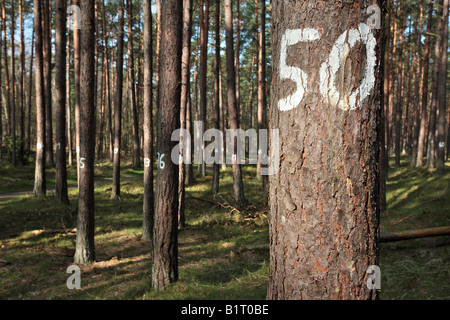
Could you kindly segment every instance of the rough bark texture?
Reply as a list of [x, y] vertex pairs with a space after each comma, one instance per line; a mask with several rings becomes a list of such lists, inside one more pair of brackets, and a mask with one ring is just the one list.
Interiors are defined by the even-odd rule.
[[446, 115], [446, 101], [447, 79], [448, 51], [448, 27], [449, 5], [449, 0], [442, 0], [443, 10], [443, 15], [439, 18], [443, 20], [440, 38], [442, 48], [440, 57], [439, 58], [440, 70], [439, 74], [438, 105], [437, 130], [437, 150], [436, 173], [442, 177], [445, 173], [445, 137]]
[[[235, 130], [239, 129], [238, 109], [236, 99], [236, 75], [234, 62], [235, 60], [233, 40], [232, 5], [232, 0], [225, 0], [225, 17], [226, 39], [226, 59], [227, 81], [227, 98], [229, 117], [229, 123], [230, 129]], [[232, 164], [233, 172], [233, 188], [234, 198], [239, 207], [244, 207], [246, 204], [246, 200], [244, 196], [244, 191], [241, 168], [237, 161], [235, 159]], [[237, 143], [234, 143], [235, 149], [233, 154], [237, 154]]]
[[94, 233], [95, 228], [94, 213], [95, 204], [94, 189], [95, 136], [96, 128], [95, 103], [94, 99], [95, 95], [95, 53], [93, 49], [96, 41], [95, 36], [95, 16], [94, 3], [90, 0], [80, 0], [81, 20], [81, 37], [80, 60], [80, 77], [81, 81], [80, 86], [81, 92], [80, 111], [81, 115], [80, 124], [80, 157], [85, 159], [80, 168], [79, 198], [78, 207], [77, 236], [76, 240], [75, 263], [85, 264], [95, 262], [95, 256]]
[[[77, 164], [77, 181], [79, 186], [80, 166], [80, 101], [81, 97], [80, 88], [80, 29], [75, 28], [73, 31], [74, 47], [74, 92], [75, 100], [74, 111], [75, 133], [76, 160]], [[81, 0], [74, 0], [74, 5], [79, 5]]]
[[44, 70], [45, 74], [44, 78], [46, 106], [46, 164], [51, 167], [54, 166], [53, 145], [53, 132], [52, 109], [52, 63], [51, 20], [51, 12], [52, 14], [51, 1], [49, 0], [44, 0], [43, 4], [44, 8], [43, 13], [44, 17], [43, 21], [44, 25], [43, 35], [44, 33]]
[[41, 19], [42, 21], [41, 0], [34, 0], [34, 17], [35, 39], [36, 60], [35, 67], [36, 117], [36, 157], [35, 172], [34, 195], [38, 197], [43, 197], [46, 193], [45, 164], [45, 107], [44, 88], [43, 83], [44, 83], [43, 60], [43, 41]]
[[[378, 136], [382, 94], [380, 71], [381, 52], [380, 47], [382, 30], [371, 29], [374, 56], [366, 57], [367, 49], [360, 37], [349, 51], [338, 59], [336, 64], [328, 60], [335, 42], [347, 31], [347, 37], [367, 20], [366, 10], [374, 1], [348, 1], [340, 2], [318, 1], [302, 1], [292, 2], [273, 0], [272, 5], [273, 81], [271, 97], [270, 129], [279, 129], [280, 141], [280, 154], [279, 173], [270, 176], [270, 206], [271, 212], [270, 235], [270, 273], [268, 299], [374, 299], [377, 293], [366, 286], [368, 266], [377, 265], [377, 251], [379, 204], [379, 140]], [[280, 101], [295, 92], [295, 82], [281, 77], [282, 39], [288, 29], [300, 29], [315, 28], [318, 39], [285, 46], [286, 65], [301, 69], [308, 74], [308, 90], [298, 104], [292, 103], [292, 109], [282, 110]], [[353, 109], [342, 107], [331, 98], [329, 91], [322, 93], [321, 86], [334, 84], [345, 104], [345, 96], [357, 90], [365, 76], [369, 58], [373, 62], [373, 87], [366, 98]], [[329, 71], [340, 63], [334, 83], [329, 84], [330, 76], [320, 79], [319, 71], [323, 65]], [[271, 148], [277, 147], [272, 141]]]
[[133, 132], [133, 167], [140, 167], [140, 160], [139, 137], [139, 124], [137, 104], [135, 83], [136, 85], [134, 65], [133, 40], [133, 35], [132, 28], [133, 24], [132, 19], [132, 0], [127, 0], [127, 10], [128, 32], [128, 63], [129, 75], [131, 83], [129, 87], [129, 95], [131, 104], [133, 119], [133, 124], [132, 128]]
[[[202, 121], [202, 129], [201, 136], [206, 131], [207, 123], [207, 55], [208, 38], [209, 22], [209, 0], [200, 0], [200, 9], [199, 7], [200, 12], [199, 16], [200, 22], [200, 77], [199, 81], [200, 83], [200, 121]], [[206, 176], [206, 168], [205, 157], [206, 145], [202, 138], [202, 156], [203, 161], [200, 167], [202, 176]]]
[[[181, 68], [182, 72], [181, 79], [181, 92], [180, 115], [180, 129], [182, 130], [180, 136], [180, 154], [183, 159], [187, 156], [186, 151], [191, 152], [191, 147], [186, 150], [183, 148], [184, 140], [184, 135], [183, 130], [186, 129], [187, 109], [189, 98], [190, 67], [191, 36], [192, 32], [192, 24], [193, 2], [192, 0], [183, 0], [183, 25], [182, 64]], [[178, 195], [179, 199], [178, 212], [178, 222], [180, 226], [185, 226], [185, 165], [183, 160], [179, 165], [179, 186]]]
[[152, 79], [153, 71], [152, 64], [153, 60], [152, 49], [152, 25], [151, 0], [145, 0], [143, 5], [144, 13], [144, 68], [144, 90], [143, 94], [144, 128], [144, 146], [143, 150], [145, 159], [144, 164], [144, 184], [143, 217], [143, 231], [142, 238], [145, 240], [151, 240], [153, 235], [154, 217], [153, 164], [153, 115], [153, 100]]
[[425, 147], [426, 132], [427, 114], [428, 88], [429, 62], [430, 58], [431, 46], [431, 38], [430, 36], [432, 20], [433, 8], [433, 1], [430, 1], [429, 5], [427, 26], [427, 30], [425, 42], [425, 51], [423, 65], [424, 66], [422, 82], [421, 112], [420, 126], [419, 135], [418, 146], [417, 161], [416, 163], [417, 167], [423, 166], [424, 162], [423, 163]]
[[11, 120], [12, 126], [11, 130], [12, 144], [11, 160], [12, 166], [16, 166], [16, 157], [17, 159], [16, 150], [16, 81], [15, 56], [15, 24], [14, 1], [11, 1], [11, 32], [10, 36], [11, 42], [11, 56], [10, 54], [11, 62], [11, 91], [12, 89], [11, 96]]
[[[214, 124], [214, 128], [218, 130], [220, 129], [220, 65], [220, 20], [220, 0], [216, 0], [215, 17], [215, 69], [214, 73], [215, 87], [215, 92], [214, 111], [215, 115]], [[217, 194], [219, 191], [220, 171], [220, 167], [218, 163], [213, 163], [213, 176], [212, 187], [211, 189], [213, 194]], [[222, 150], [218, 150], [218, 152], [222, 152]]]
[[176, 142], [171, 141], [171, 136], [174, 131], [179, 128], [180, 114], [181, 87], [182, 25], [182, 2], [178, 0], [167, 0], [162, 4], [161, 23], [161, 41], [159, 102], [162, 107], [159, 111], [157, 134], [157, 153], [160, 157], [158, 165], [158, 173], [156, 183], [155, 212], [155, 224], [153, 241], [152, 264], [152, 288], [159, 291], [178, 279], [178, 167], [170, 159], [171, 151], [175, 146]]
[[55, 24], [56, 32], [55, 51], [56, 55], [55, 60], [55, 93], [56, 125], [55, 129], [56, 137], [56, 196], [57, 200], [67, 204], [69, 203], [67, 181], [66, 158], [66, 60], [66, 5], [64, 0], [56, 0], [56, 13]]
[[122, 105], [123, 83], [123, 62], [124, 30], [124, 0], [119, 0], [119, 15], [118, 22], [119, 34], [117, 38], [117, 50], [116, 73], [117, 75], [116, 80], [117, 86], [114, 107], [114, 157], [113, 182], [111, 199], [120, 199], [120, 155], [121, 151], [122, 115]]

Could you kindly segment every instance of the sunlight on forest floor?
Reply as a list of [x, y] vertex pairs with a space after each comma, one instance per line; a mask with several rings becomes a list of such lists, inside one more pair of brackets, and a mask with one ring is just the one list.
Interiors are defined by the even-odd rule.
[[[0, 199], [0, 299], [265, 299], [269, 272], [269, 215], [267, 205], [261, 196], [261, 188], [253, 167], [244, 167], [243, 174], [246, 196], [251, 205], [243, 212], [237, 213], [228, 208], [221, 208], [191, 197], [212, 200], [233, 206], [231, 169], [221, 173], [220, 196], [215, 198], [210, 193], [211, 177], [200, 177], [196, 172], [196, 183], [187, 189], [186, 212], [188, 227], [179, 230], [179, 281], [162, 292], [155, 293], [150, 290], [150, 257], [151, 243], [141, 239], [143, 189], [141, 169], [133, 169], [129, 163], [122, 166], [122, 201], [110, 201], [112, 166], [107, 162], [99, 162], [96, 167], [96, 263], [81, 267], [81, 290], [70, 290], [66, 288], [67, 267], [73, 263], [76, 220], [76, 189], [71, 187], [69, 194], [71, 202], [69, 206], [60, 205], [54, 199], [54, 191], [49, 191], [47, 199], [39, 200], [29, 196]], [[432, 245], [437, 239], [423, 239], [380, 245], [380, 264], [382, 275], [381, 299], [450, 299], [450, 258], [448, 245], [439, 247]], [[400, 168], [390, 167], [387, 196], [388, 210], [381, 217], [382, 232], [395, 231], [450, 225], [450, 183], [449, 162], [447, 173], [443, 178], [437, 178], [432, 170], [421, 168], [410, 168], [406, 156]], [[2, 163], [0, 175], [0, 194], [33, 189], [33, 167], [10, 168]], [[69, 172], [69, 184], [76, 182], [74, 167]], [[54, 179], [54, 169], [47, 172], [47, 178], [50, 185]]]

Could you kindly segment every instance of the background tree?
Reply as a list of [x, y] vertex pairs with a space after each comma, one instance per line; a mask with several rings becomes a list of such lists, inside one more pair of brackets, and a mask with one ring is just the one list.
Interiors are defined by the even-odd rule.
[[114, 158], [113, 183], [111, 197], [113, 199], [120, 199], [120, 187], [121, 149], [122, 119], [122, 114], [123, 70], [123, 65], [124, 21], [124, 0], [119, 0], [118, 32], [117, 42], [116, 81], [117, 85], [116, 89], [114, 117]]
[[[226, 40], [226, 58], [227, 80], [227, 98], [229, 117], [229, 121], [230, 129], [235, 130], [239, 129], [239, 118], [236, 100], [236, 74], [234, 62], [235, 60], [233, 38], [232, 7], [232, 0], [225, 0], [225, 18]], [[240, 207], [244, 207], [246, 204], [246, 200], [244, 196], [244, 191], [241, 168], [237, 161], [237, 157], [234, 157], [232, 166], [233, 170], [233, 189], [235, 201]], [[233, 154], [237, 155], [237, 140], [235, 136], [234, 150]]]
[[155, 219], [152, 258], [152, 280], [151, 285], [153, 289], [160, 290], [178, 279], [178, 167], [170, 159], [171, 150], [175, 147], [175, 143], [171, 141], [171, 135], [180, 125], [179, 120], [181, 89], [180, 83], [181, 79], [182, 33], [183, 10], [181, 1], [175, 0], [167, 0], [162, 3], [161, 22], [161, 39], [159, 105], [164, 107], [159, 110], [159, 119], [157, 127], [157, 139], [158, 171], [156, 183], [155, 212]]
[[36, 115], [36, 145], [35, 170], [34, 195], [38, 197], [42, 197], [46, 195], [46, 185], [45, 162], [45, 150], [46, 146], [45, 139], [45, 101], [43, 59], [43, 33], [41, 21], [42, 21], [42, 0], [34, 0], [34, 19], [36, 56], [35, 69]]
[[81, 116], [80, 123], [80, 178], [77, 229], [76, 247], [74, 261], [81, 264], [90, 263], [95, 262], [95, 255], [94, 234], [95, 226], [94, 215], [95, 211], [94, 180], [95, 142], [95, 123], [96, 123], [94, 94], [95, 88], [95, 70], [94, 51], [96, 39], [95, 36], [95, 19], [94, 2], [87, 0], [80, 0], [81, 24], [80, 79], [80, 88], [83, 93], [81, 96], [80, 111]]
[[55, 130], [56, 136], [56, 199], [67, 204], [69, 203], [67, 181], [66, 156], [66, 60], [66, 5], [64, 0], [56, 0], [56, 6], [55, 29], [56, 30], [55, 47], [55, 94], [56, 126]]
[[143, 217], [143, 229], [142, 238], [146, 240], [152, 240], [153, 233], [154, 217], [153, 166], [154, 161], [153, 150], [153, 91], [152, 87], [153, 83], [153, 70], [152, 65], [153, 61], [152, 46], [153, 41], [152, 30], [152, 23], [151, 0], [145, 0], [143, 4], [144, 16], [144, 63], [143, 61], [144, 75], [143, 105], [144, 113], [144, 163], [144, 184]]

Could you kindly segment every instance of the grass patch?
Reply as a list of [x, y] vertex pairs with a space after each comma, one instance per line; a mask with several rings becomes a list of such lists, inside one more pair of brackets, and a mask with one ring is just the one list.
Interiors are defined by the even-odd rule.
[[[110, 200], [112, 169], [111, 163], [97, 162], [95, 169], [96, 179], [96, 243], [97, 263], [82, 267], [81, 290], [67, 290], [67, 267], [73, 263], [75, 239], [77, 190], [73, 188], [69, 190], [70, 206], [60, 205], [52, 196], [42, 199], [26, 196], [0, 199], [0, 299], [176, 299], [265, 299], [269, 272], [269, 215], [267, 205], [261, 195], [261, 182], [257, 180], [255, 168], [243, 166], [243, 173], [246, 197], [251, 206], [242, 214], [188, 197], [186, 204], [187, 227], [179, 230], [179, 281], [160, 292], [150, 291], [150, 259], [151, 243], [141, 239], [143, 189], [142, 168], [133, 168], [129, 162], [123, 165], [121, 201]], [[449, 247], [429, 247], [430, 239], [380, 245], [380, 265], [382, 273], [381, 299], [450, 299]], [[388, 211], [381, 216], [381, 231], [386, 232], [449, 225], [450, 199], [450, 173], [438, 179], [432, 170], [408, 167], [408, 158], [404, 157], [400, 168], [391, 167], [387, 190]], [[196, 173], [196, 184], [187, 188], [187, 196], [229, 203], [233, 206], [231, 168], [221, 172], [220, 195], [213, 197], [210, 191], [211, 176], [201, 177]], [[0, 183], [9, 181], [10, 185], [1, 187], [0, 191], [25, 190], [33, 183], [33, 167], [10, 168], [1, 164]], [[69, 169], [70, 180], [75, 180], [73, 169]], [[50, 169], [47, 177], [50, 183], [54, 171]]]

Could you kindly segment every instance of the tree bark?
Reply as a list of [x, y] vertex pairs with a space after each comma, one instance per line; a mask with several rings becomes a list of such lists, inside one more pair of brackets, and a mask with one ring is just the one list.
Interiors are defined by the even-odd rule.
[[102, 27], [104, 35], [104, 53], [105, 59], [106, 77], [105, 82], [106, 80], [106, 96], [108, 107], [108, 128], [109, 144], [109, 148], [110, 162], [113, 162], [113, 158], [114, 154], [113, 151], [114, 147], [114, 140], [112, 118], [111, 93], [110, 73], [109, 64], [109, 52], [108, 48], [109, 32], [106, 31], [106, 11], [105, 0], [103, 0], [102, 13]]
[[446, 101], [447, 79], [448, 51], [448, 34], [449, 0], [442, 0], [443, 12], [441, 17], [442, 21], [442, 28], [440, 38], [442, 49], [439, 59], [440, 69], [439, 67], [438, 98], [438, 106], [437, 129], [437, 151], [436, 172], [438, 176], [443, 176], [445, 173], [445, 138], [446, 116]]
[[134, 64], [133, 41], [133, 35], [132, 28], [133, 24], [132, 19], [132, 0], [127, 0], [127, 10], [128, 32], [128, 67], [130, 80], [131, 84], [129, 87], [129, 93], [132, 111], [133, 119], [133, 125], [132, 129], [133, 135], [133, 167], [140, 167], [139, 133], [139, 124], [135, 85], [136, 82], [135, 77]]
[[[258, 131], [266, 129], [266, 107], [267, 103], [266, 92], [266, 52], [265, 39], [266, 10], [265, 3], [266, 2], [262, 1], [261, 6], [261, 19], [258, 50], [259, 48], [258, 57], [258, 91], [257, 95], [258, 105], [257, 111], [258, 125]], [[257, 177], [262, 180], [263, 184], [263, 188], [265, 195], [267, 192], [267, 176], [261, 176], [261, 171], [262, 167], [261, 160], [262, 154], [258, 151], [257, 172]]]
[[2, 27], [3, 35], [4, 64], [5, 78], [5, 89], [6, 111], [5, 115], [6, 119], [5, 123], [6, 125], [6, 130], [5, 130], [8, 135], [12, 135], [11, 129], [12, 125], [11, 120], [11, 103], [10, 82], [8, 62], [7, 40], [6, 31], [6, 13], [4, 0], [1, 2], [2, 8], [2, 17], [3, 29]]
[[[366, 286], [368, 266], [377, 264], [377, 247], [379, 231], [379, 127], [382, 94], [381, 45], [382, 29], [371, 29], [365, 24], [367, 8], [375, 2], [369, 0], [340, 2], [318, 1], [302, 1], [292, 2], [273, 0], [272, 5], [272, 22], [273, 78], [271, 94], [270, 128], [279, 130], [279, 143], [271, 141], [270, 149], [279, 149], [279, 172], [270, 176], [270, 269], [268, 299], [376, 299], [377, 291]], [[384, 13], [382, 0], [377, 3]]]
[[[203, 135], [206, 130], [207, 122], [207, 115], [206, 117], [207, 109], [207, 54], [208, 40], [209, 18], [209, 0], [200, 0], [199, 4], [200, 6], [199, 10], [200, 28], [200, 80], [199, 78], [200, 86], [200, 120], [202, 123], [202, 130], [201, 134], [203, 138]], [[205, 142], [202, 137], [202, 154], [201, 175], [204, 176], [206, 175], [206, 169], [205, 154], [206, 146]]]
[[19, 158], [19, 163], [23, 165], [24, 163], [25, 139], [25, 118], [26, 96], [25, 91], [26, 85], [25, 62], [25, 48], [24, 25], [23, 0], [19, 0], [19, 5], [20, 43], [20, 88], [21, 86], [20, 95], [20, 135]]
[[71, 109], [72, 111], [71, 94], [71, 89], [70, 62], [71, 58], [70, 39], [70, 28], [66, 37], [67, 41], [66, 54], [67, 54], [66, 61], [66, 101], [65, 105], [66, 111], [66, 139], [68, 154], [68, 166], [72, 167], [73, 163], [73, 155], [72, 132], [72, 116]]
[[152, 44], [153, 40], [152, 33], [152, 23], [151, 1], [145, 0], [143, 5], [144, 11], [144, 70], [144, 90], [143, 94], [144, 122], [144, 172], [143, 228], [142, 238], [145, 240], [152, 240], [154, 223], [154, 215], [153, 166], [154, 159], [153, 154], [153, 90], [152, 86], [153, 72], [153, 63]]
[[117, 38], [117, 50], [116, 73], [116, 92], [114, 108], [115, 108], [114, 115], [114, 129], [115, 133], [114, 138], [114, 159], [113, 178], [113, 182], [111, 198], [114, 199], [120, 199], [120, 161], [121, 145], [122, 123], [121, 125], [122, 117], [122, 105], [123, 83], [123, 66], [124, 22], [124, 0], [119, 0], [119, 13], [118, 26], [119, 34]]
[[[229, 124], [231, 130], [239, 130], [239, 125], [238, 110], [236, 100], [236, 78], [234, 62], [235, 58], [233, 41], [232, 4], [232, 0], [225, 0], [225, 17], [226, 39], [226, 57], [227, 79], [227, 99], [229, 115]], [[244, 194], [244, 189], [240, 164], [237, 161], [237, 156], [233, 160], [232, 166], [233, 170], [233, 191], [235, 200], [239, 207], [245, 207], [246, 201]], [[237, 155], [237, 139], [235, 138], [233, 155]]]
[[16, 151], [16, 80], [15, 71], [16, 73], [15, 66], [15, 6], [13, 0], [11, 2], [11, 30], [10, 34], [11, 48], [11, 57], [10, 55], [11, 63], [10, 61], [11, 67], [11, 118], [12, 127], [11, 129], [12, 145], [11, 160], [12, 166], [16, 166], [16, 160], [17, 156]]
[[192, 28], [193, 0], [183, 0], [183, 28], [181, 72], [181, 90], [180, 113], [180, 127], [181, 131], [180, 138], [180, 158], [183, 159], [179, 164], [179, 171], [178, 208], [178, 224], [183, 227], [186, 225], [185, 220], [185, 167], [184, 160], [187, 155], [187, 152], [191, 152], [191, 146], [184, 150], [184, 130], [186, 129], [187, 107], [189, 99], [190, 66], [191, 40]]
[[34, 195], [37, 197], [45, 197], [46, 193], [45, 155], [45, 102], [43, 61], [43, 33], [41, 21], [42, 21], [42, 0], [34, 0], [34, 19], [36, 60], [35, 67], [35, 81], [36, 103], [36, 159], [35, 170]]
[[53, 153], [53, 125], [52, 118], [53, 120], [52, 111], [52, 53], [51, 32], [51, 0], [44, 0], [43, 4], [44, 8], [43, 12], [44, 18], [43, 22], [44, 24], [44, 69], [45, 75], [44, 82], [45, 88], [46, 110], [46, 162], [47, 166], [53, 167], [55, 165]]
[[[215, 115], [214, 128], [220, 131], [220, 66], [221, 61], [220, 38], [220, 24], [221, 20], [220, 5], [220, 0], [216, 0], [215, 17], [215, 69], [214, 73], [215, 87], [215, 103], [214, 107]], [[213, 163], [213, 170], [212, 193], [216, 195], [219, 191], [220, 171], [220, 167], [219, 163]], [[217, 150], [217, 152], [222, 153], [222, 150]]]
[[61, 202], [67, 204], [69, 203], [67, 181], [66, 156], [66, 60], [66, 4], [65, 0], [56, 0], [56, 8], [55, 27], [56, 31], [55, 48], [55, 95], [56, 125], [55, 129], [56, 137], [56, 199]]
[[419, 136], [418, 144], [417, 163], [417, 167], [423, 166], [424, 162], [423, 161], [424, 157], [425, 145], [426, 134], [427, 114], [428, 106], [427, 102], [428, 98], [428, 86], [429, 64], [431, 48], [431, 39], [430, 35], [431, 31], [432, 23], [433, 8], [434, 2], [430, 0], [429, 5], [426, 36], [425, 41], [425, 49], [423, 65], [424, 70], [423, 71], [422, 85], [421, 108], [421, 114]]
[[32, 139], [31, 134], [31, 125], [32, 127], [31, 119], [31, 115], [32, 113], [31, 108], [32, 102], [31, 104], [32, 97], [33, 73], [34, 51], [35, 45], [34, 28], [33, 26], [32, 39], [31, 52], [30, 63], [30, 67], [28, 89], [28, 123], [27, 130], [28, 130], [27, 137], [27, 141], [28, 145], [27, 147], [28, 151], [31, 151], [31, 143]]
[[76, 263], [83, 264], [95, 262], [95, 251], [94, 238], [95, 224], [94, 215], [95, 211], [94, 180], [95, 142], [95, 128], [96, 124], [95, 109], [95, 103], [94, 99], [95, 95], [95, 52], [94, 50], [96, 41], [95, 34], [95, 9], [94, 2], [90, 0], [80, 0], [81, 22], [80, 78], [80, 88], [83, 93], [81, 96], [80, 107], [81, 120], [80, 123], [80, 159], [86, 159], [80, 166], [80, 177], [77, 230], [76, 247], [75, 255], [74, 259]]
[[403, 55], [404, 41], [404, 0], [400, 0], [400, 10], [399, 17], [400, 15], [399, 38], [399, 44], [400, 48], [398, 52], [398, 69], [397, 73], [398, 77], [397, 83], [398, 82], [396, 95], [395, 112], [395, 166], [396, 168], [400, 167], [401, 146], [402, 124], [402, 112], [403, 102], [402, 95], [404, 91], [403, 85], [404, 63]]
[[[80, 101], [81, 97], [80, 86], [80, 29], [76, 28], [73, 30], [74, 48], [74, 91], [75, 101], [74, 110], [75, 132], [76, 161], [77, 165], [77, 182], [79, 186], [80, 180], [80, 131]], [[80, 0], [74, 0], [74, 6], [80, 6]]]
[[170, 283], [178, 280], [178, 167], [170, 160], [171, 150], [175, 147], [175, 143], [171, 140], [171, 135], [180, 125], [179, 119], [181, 92], [182, 20], [183, 14], [182, 2], [177, 0], [165, 0], [162, 5], [161, 22], [161, 52], [160, 61], [161, 65], [160, 72], [159, 105], [165, 107], [160, 109], [160, 115], [157, 132], [158, 171], [156, 183], [155, 214], [155, 223], [152, 258], [152, 280], [151, 285], [154, 290], [162, 290]]

